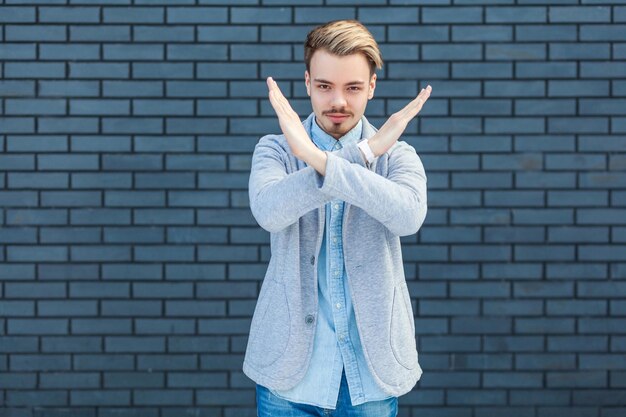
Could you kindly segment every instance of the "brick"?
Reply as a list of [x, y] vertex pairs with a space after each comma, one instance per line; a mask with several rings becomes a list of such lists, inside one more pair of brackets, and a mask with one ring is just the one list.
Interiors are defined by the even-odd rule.
[[554, 264], [547, 265], [547, 277], [551, 279], [605, 279], [607, 276], [607, 269], [605, 265], [599, 263], [571, 264], [560, 264], [556, 263]]
[[102, 7], [102, 18], [104, 23], [164, 23], [165, 12], [163, 7]]
[[[291, 9], [286, 7], [267, 7], [263, 8], [259, 7], [237, 7], [231, 11], [231, 21], [234, 23], [254, 23], [258, 24], [269, 23], [289, 23], [291, 19]], [[296, 22], [298, 22], [298, 18], [296, 16]]]
[[228, 20], [228, 8], [224, 7], [178, 7], [174, 8], [168, 8], [167, 13], [167, 23], [177, 24], [178, 23], [226, 23]]
[[172, 97], [222, 97], [226, 95], [226, 87], [225, 83], [219, 82], [207, 82], [185, 81], [169, 81], [166, 85], [167, 92], [165, 96]]
[[539, 279], [542, 275], [541, 268], [541, 264], [537, 263], [521, 263], [517, 264], [484, 264], [483, 271], [484, 278], [491, 279], [499, 279], [503, 278], [512, 279]]
[[72, 78], [129, 78], [129, 65], [126, 63], [79, 63], [71, 62], [69, 65], [69, 76]]
[[7, 211], [7, 225], [44, 225], [67, 224], [67, 213], [63, 210], [57, 210], [29, 209], [21, 210], [13, 210]]
[[512, 191], [488, 190], [484, 192], [485, 200], [485, 205], [489, 206], [506, 207], [514, 206], [521, 207], [529, 207], [544, 206], [544, 191], [528, 191], [518, 190]]
[[168, 118], [166, 121], [166, 132], [173, 134], [202, 134], [206, 133], [219, 134], [225, 133], [227, 129], [226, 124], [226, 119], [206, 118], [195, 117], [193, 118]]
[[167, 155], [166, 168], [168, 171], [177, 170], [190, 170], [188, 169], [207, 171], [214, 171], [226, 169], [226, 161], [222, 156], [216, 155], [199, 155], [195, 156], [175, 155]]
[[100, 143], [96, 141], [96, 136], [86, 135], [74, 135], [71, 139], [72, 148], [75, 150], [90, 151], [127, 151], [130, 147], [130, 137], [126, 136], [113, 136], [101, 135], [97, 137], [106, 141], [105, 143]]
[[[111, 42], [131, 41], [131, 34], [130, 27], [126, 25], [109, 25], [105, 26], [93, 25], [83, 25], [77, 26], [69, 25], [70, 41], [80, 41]], [[136, 31], [136, 40], [141, 40], [139, 33]]]
[[513, 284], [513, 289], [516, 297], [569, 297], [573, 296], [574, 290], [574, 284], [569, 282], [521, 282]]
[[485, 242], [543, 242], [545, 238], [543, 229], [538, 227], [487, 227], [485, 230]]
[[72, 373], [54, 372], [41, 375], [40, 388], [47, 389], [52, 389], [56, 388], [63, 389], [81, 389], [98, 388], [99, 384], [100, 378], [98, 373]]
[[[192, 63], [171, 63], [167, 62], [161, 63], [140, 63], [132, 63], [132, 69], [134, 77], [138, 78], [157, 79], [159, 80], [164, 79], [191, 79], [193, 76], [193, 67]], [[197, 73], [201, 73], [199, 69]]]
[[489, 25], [485, 26], [471, 25], [459, 25], [455, 26], [452, 26], [452, 41], [475, 42], [483, 41], [490, 42], [513, 41], [513, 33], [510, 26], [502, 25]]
[[7, 99], [5, 105], [5, 111], [7, 115], [60, 115], [65, 114], [65, 106], [66, 108], [65, 100], [59, 99]]
[[459, 188], [463, 189], [468, 188], [477, 188], [481, 189], [490, 188], [497, 188], [512, 187], [512, 175], [508, 173], [500, 173], [499, 175], [495, 175], [488, 173], [477, 172], [475, 173], [452, 173], [452, 186], [455, 188]]
[[543, 303], [539, 300], [511, 300], [505, 301], [485, 300], [483, 303], [483, 310], [485, 314], [492, 315], [518, 315], [527, 316], [531, 315], [535, 316], [544, 314]]
[[[38, 336], [58, 334], [67, 334], [69, 329], [69, 320], [65, 319], [43, 319], [39, 318], [33, 319], [7, 319], [7, 335], [36, 335]], [[17, 370], [26, 370], [42, 366], [38, 361], [39, 355], [17, 355], [12, 357], [12, 369]], [[58, 368], [69, 369], [68, 361], [69, 355], [49, 355], [49, 361], [42, 357], [43, 363], [50, 367], [54, 366]]]
[[[576, 176], [571, 173], [553, 173], [543, 172], [539, 173], [527, 172], [519, 172], [515, 174], [516, 183], [519, 187], [526, 188], [575, 188]], [[550, 211], [544, 209], [545, 215], [549, 215]], [[561, 214], [565, 213], [563, 210]]]
[[389, 41], [396, 42], [444, 42], [449, 40], [448, 31], [448, 25], [430, 25], [426, 26], [412, 25], [393, 25], [389, 27]]
[[220, 25], [211, 25], [209, 26], [198, 26], [198, 40], [202, 42], [258, 42], [258, 33], [255, 27], [240, 25], [218, 26]]
[[482, 9], [479, 7], [472, 7], [461, 6], [457, 7], [450, 7], [446, 8], [434, 7], [422, 7], [422, 23], [480, 23], [483, 21], [482, 16]]
[[[98, 189], [117, 188], [130, 188], [131, 178], [127, 173], [105, 173], [88, 173], [86, 174], [76, 173], [72, 175], [73, 188], [81, 189], [83, 188], [92, 189], [98, 186]], [[113, 211], [109, 210], [108, 213], [109, 220], [116, 212], [119, 220], [119, 213], [124, 213], [124, 211]], [[107, 213], [105, 209], [102, 213]], [[83, 211], [83, 215], [88, 212]]]
[[142, 352], [157, 353], [165, 351], [165, 338], [161, 337], [131, 337], [109, 336], [105, 338], [105, 352], [118, 352], [129, 353]]
[[574, 211], [569, 209], [550, 209], [543, 208], [539, 209], [513, 209], [513, 224], [558, 224], [571, 223], [573, 220]]
[[42, 44], [40, 47], [40, 59], [47, 60], [70, 60], [74, 61], [79, 60], [97, 60], [99, 57], [99, 49], [98, 45], [81, 45], [77, 44], [73, 45], [61, 44]]
[[596, 205], [600, 202], [604, 202], [603, 204], [608, 205], [608, 191], [592, 191], [588, 190], [574, 191], [561, 191], [555, 190], [547, 192], [548, 202], [548, 206], [585, 206]]
[[465, 246], [455, 245], [451, 247], [451, 259], [454, 261], [467, 261], [471, 260], [488, 261], [506, 261], [511, 259], [511, 249], [509, 246], [491, 245], [484, 245]]
[[[387, 7], [383, 8], [377, 7], [359, 7], [357, 16], [358, 20], [366, 24], [394, 23], [393, 24], [418, 22], [418, 13], [419, 11], [417, 7]], [[423, 9], [422, 12], [424, 21], [426, 22], [427, 15], [427, 9]], [[350, 13], [345, 9], [335, 9], [340, 11], [340, 13]], [[437, 20], [433, 18], [432, 22], [437, 22]], [[466, 11], [465, 15], [471, 14]], [[310, 9], [317, 11], [318, 9]]]
[[193, 115], [193, 103], [188, 100], [172, 100], [138, 99], [133, 101], [133, 113], [136, 115]]
[[530, 24], [528, 25], [520, 25], [516, 31], [516, 39], [519, 41], [576, 41], [577, 37], [578, 25], [569, 25], [565, 24], [561, 25], [534, 25]]
[[65, 23], [97, 23], [99, 20], [99, 7], [57, 7], [39, 7], [39, 21], [42, 22]]
[[5, 23], [13, 22], [16, 23], [36, 22], [36, 9], [33, 7], [9, 6], [3, 6], [3, 13], [0, 17], [0, 22]]
[[451, 224], [508, 224], [510, 221], [510, 216], [508, 211], [496, 209], [484, 209], [467, 209], [451, 210], [450, 221]]
[[56, 316], [65, 317], [96, 316], [98, 313], [97, 302], [93, 301], [64, 300], [62, 301], [38, 301], [37, 307], [38, 307], [38, 316]]
[[485, 17], [487, 23], [526, 23], [547, 22], [547, 11], [545, 7], [530, 7], [526, 6], [522, 7], [508, 7], [504, 6], [492, 7], [485, 7]]
[[107, 117], [102, 120], [102, 132], [116, 134], [125, 133], [140, 134], [163, 133], [163, 119], [155, 118], [111, 117]]
[[[45, 42], [66, 41], [67, 37], [66, 30], [64, 25], [41, 25], [43, 24], [33, 25], [24, 24], [22, 25], [6, 25], [5, 30], [5, 39], [8, 41], [30, 41]], [[3, 12], [3, 16], [8, 16], [12, 13], [4, 14]]]
[[550, 315], [579, 315], [583, 316], [602, 315], [607, 315], [607, 301], [601, 300], [547, 300], [547, 313]]
[[52, 80], [48, 81], [39, 81], [38, 85], [39, 87], [39, 96], [48, 96], [52, 97], [57, 96], [80, 97], [95, 97], [99, 95], [98, 82], [94, 81], [81, 81]]
[[[140, 44], [142, 45], [124, 44], [113, 44], [111, 45], [103, 45], [103, 54], [104, 60], [131, 60], [135, 61], [152, 60], [163, 60], [165, 55], [165, 50], [162, 45]], [[133, 82], [127, 82], [126, 85], [131, 86], [135, 85], [140, 86], [142, 82], [140, 81]], [[109, 85], [121, 85], [119, 83], [104, 81]]]
[[506, 390], [495, 390], [481, 389], [480, 391], [474, 390], [469, 390], [449, 389], [447, 399], [450, 405], [478, 405], [482, 404], [487, 405], [497, 405], [506, 404]]
[[565, 318], [516, 318], [514, 324], [516, 333], [526, 334], [529, 333], [536, 333], [540, 334], [549, 333], [556, 333], [561, 334], [574, 332], [574, 320]]
[[[163, 88], [161, 83], [156, 81], [105, 81], [103, 83], [103, 97], [160, 97], [163, 93]], [[150, 47], [144, 50], [150, 51]], [[107, 51], [105, 48], [105, 56]], [[137, 59], [141, 59], [141, 55]]]
[[487, 352], [525, 352], [542, 351], [544, 345], [543, 336], [523, 336], [515, 335], [511, 336], [505, 335], [486, 335], [484, 339], [485, 346], [484, 349]]
[[609, 232], [608, 228], [596, 227], [575, 227], [557, 226], [559, 227], [549, 228], [548, 233], [548, 240], [551, 242], [578, 242], [580, 243], [585, 242], [592, 243], [590, 242], [605, 243], [609, 241]]
[[193, 27], [175, 26], [166, 27], [164, 26], [134, 26], [134, 40], [139, 41], [150, 41], [173, 42], [189, 42], [194, 40]]
[[93, 406], [131, 406], [131, 392], [127, 390], [77, 390], [75, 391], [70, 391], [70, 404], [74, 406], [82, 406], [86, 405]]
[[19, 63], [17, 62], [8, 62], [4, 64], [5, 78], [65, 78], [65, 69], [64, 65], [60, 63], [30, 62]]
[[231, 46], [230, 50], [231, 52], [230, 56], [232, 60], [237, 61], [243, 60], [246, 61], [261, 60], [280, 61], [289, 60], [292, 58], [291, 53], [291, 48], [287, 45], [240, 45], [236, 44]]
[[36, 53], [35, 48], [36, 44], [10, 43], [5, 43], [0, 46], [0, 59], [17, 61], [24, 60], [31, 60], [35, 58]]
[[587, 78], [616, 78], [623, 77], [626, 72], [626, 69], [619, 65], [615, 62], [605, 62], [601, 64], [592, 62], [581, 62], [580, 76]]
[[13, 97], [28, 96], [34, 96], [35, 86], [34, 81], [12, 81], [0, 80], [0, 93], [4, 98], [15, 96]]
[[48, 243], [89, 243], [96, 242], [99, 237], [98, 231], [92, 228], [66, 228], [61, 227], [57, 228], [41, 228], [41, 241]]

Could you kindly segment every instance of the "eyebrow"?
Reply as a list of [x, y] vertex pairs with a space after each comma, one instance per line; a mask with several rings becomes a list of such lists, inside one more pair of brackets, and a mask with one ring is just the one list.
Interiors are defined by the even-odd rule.
[[[335, 84], [327, 80], [317, 78], [313, 80], [316, 82], [334, 85]], [[345, 84], [345, 85], [349, 86], [350, 85], [362, 85], [366, 84], [362, 81], [352, 81]]]

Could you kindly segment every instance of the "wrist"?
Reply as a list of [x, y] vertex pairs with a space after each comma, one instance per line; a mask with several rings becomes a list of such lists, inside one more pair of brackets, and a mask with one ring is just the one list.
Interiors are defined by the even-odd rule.
[[373, 138], [369, 138], [367, 141], [368, 144], [371, 150], [375, 157], [378, 157], [383, 154], [382, 153], [378, 146], [378, 141], [377, 141]]

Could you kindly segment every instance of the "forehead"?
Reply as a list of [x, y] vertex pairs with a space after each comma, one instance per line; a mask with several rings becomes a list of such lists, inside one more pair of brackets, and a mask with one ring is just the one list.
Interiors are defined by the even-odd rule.
[[367, 82], [369, 79], [370, 69], [369, 64], [365, 56], [361, 53], [357, 53], [345, 56], [340, 56], [330, 53], [325, 50], [318, 50], [312, 56], [310, 65], [311, 79], [320, 78], [337, 84], [341, 84], [354, 81], [360, 81]]

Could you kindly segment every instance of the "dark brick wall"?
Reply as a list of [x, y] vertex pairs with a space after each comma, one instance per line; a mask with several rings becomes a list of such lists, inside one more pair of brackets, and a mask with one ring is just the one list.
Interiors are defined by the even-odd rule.
[[626, 4], [597, 1], [455, 1], [276, 1], [74, 0], [0, 0], [0, 393], [0, 416], [95, 416], [255, 416], [254, 384], [241, 371], [250, 320], [270, 253], [268, 233], [258, 227], [248, 208], [247, 183], [252, 151], [260, 135], [280, 130], [266, 95], [265, 76], [274, 75], [303, 119], [312, 110], [303, 83], [302, 43], [307, 32], [319, 23], [338, 18], [358, 18], [369, 26], [382, 47], [385, 65], [366, 115], [378, 127], [428, 83], [434, 87], [430, 100], [403, 137], [419, 151], [428, 175], [429, 213], [420, 233], [402, 239], [407, 278], [414, 307], [420, 360], [425, 372], [416, 389], [400, 399], [400, 416], [508, 417], [625, 416], [626, 412]]

